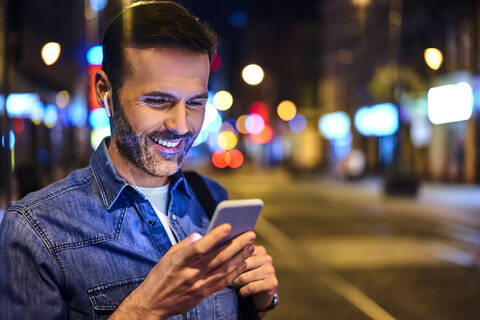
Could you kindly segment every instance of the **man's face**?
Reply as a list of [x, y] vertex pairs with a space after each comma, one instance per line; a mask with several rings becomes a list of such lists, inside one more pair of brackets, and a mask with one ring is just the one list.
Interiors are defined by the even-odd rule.
[[127, 48], [124, 53], [127, 70], [124, 82], [115, 100], [114, 127], [112, 138], [115, 142], [121, 155], [129, 161], [150, 175], [158, 177], [169, 176], [177, 172], [182, 163], [184, 157], [199, 133], [203, 123], [206, 101], [208, 96], [207, 87], [209, 72], [209, 60], [207, 54], [195, 53], [177, 49], [160, 48], [144, 49]]

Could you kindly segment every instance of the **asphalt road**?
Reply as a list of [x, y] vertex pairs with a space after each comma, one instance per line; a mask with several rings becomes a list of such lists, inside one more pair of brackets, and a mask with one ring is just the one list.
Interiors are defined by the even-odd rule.
[[260, 243], [266, 246], [274, 261], [280, 282], [280, 303], [277, 309], [269, 313], [266, 319], [437, 319], [480, 319], [480, 227], [456, 222], [431, 214], [411, 200], [373, 197], [356, 189], [324, 179], [295, 178], [280, 170], [269, 172], [246, 170], [234, 173], [209, 175], [218, 180], [227, 188], [232, 199], [259, 198], [264, 199], [265, 207], [256, 228]]

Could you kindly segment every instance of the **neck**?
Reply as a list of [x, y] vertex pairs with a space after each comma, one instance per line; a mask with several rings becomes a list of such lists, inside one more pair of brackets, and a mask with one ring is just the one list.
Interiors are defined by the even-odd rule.
[[134, 186], [147, 187], [154, 187], [166, 185], [168, 182], [169, 176], [153, 176], [137, 166], [129, 160], [124, 157], [119, 151], [115, 141], [112, 136], [108, 150], [108, 152], [112, 162], [116, 169], [122, 177], [129, 183]]

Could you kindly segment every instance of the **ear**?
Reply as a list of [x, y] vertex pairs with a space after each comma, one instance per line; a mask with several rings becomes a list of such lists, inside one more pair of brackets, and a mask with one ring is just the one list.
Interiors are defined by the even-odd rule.
[[113, 114], [113, 103], [111, 99], [111, 85], [108, 78], [106, 74], [102, 69], [96, 72], [94, 80], [95, 84], [96, 98], [98, 104], [105, 107], [107, 111], [107, 115], [110, 117], [111, 114]]

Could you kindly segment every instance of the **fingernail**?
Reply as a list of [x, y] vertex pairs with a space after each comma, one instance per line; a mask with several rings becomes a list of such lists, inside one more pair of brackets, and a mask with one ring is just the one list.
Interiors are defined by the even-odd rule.
[[194, 242], [202, 238], [202, 236], [198, 233], [193, 233], [191, 237], [192, 238], [192, 242]]
[[252, 232], [251, 232], [249, 236], [250, 241], [251, 240], [255, 240], [256, 238], [256, 234]]
[[229, 233], [231, 230], [231, 225], [229, 224], [224, 224], [223, 230], [225, 233]]
[[248, 253], [253, 253], [254, 251], [254, 246], [250, 245], [250, 247], [249, 245], [247, 249]]

